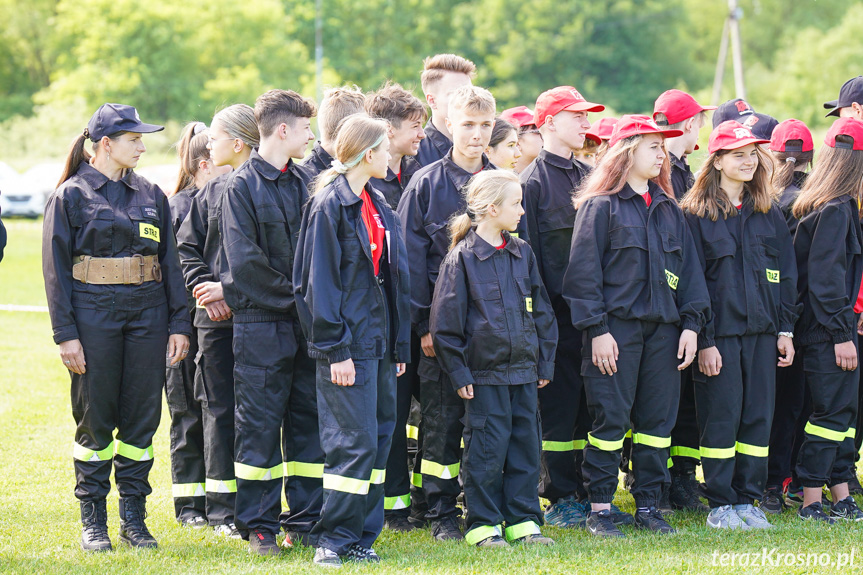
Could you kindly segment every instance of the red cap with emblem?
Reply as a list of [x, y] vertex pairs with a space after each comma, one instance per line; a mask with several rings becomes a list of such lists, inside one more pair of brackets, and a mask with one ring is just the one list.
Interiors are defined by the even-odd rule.
[[709, 138], [708, 149], [709, 153], [713, 153], [720, 150], [732, 150], [740, 148], [750, 144], [758, 144], [769, 143], [769, 140], [757, 138], [749, 127], [745, 126], [734, 120], [728, 120], [718, 125], [711, 133]]
[[569, 86], [560, 86], [542, 93], [538, 98], [535, 106], [534, 123], [538, 128], [542, 126], [548, 116], [553, 116], [562, 111], [569, 111], [600, 112], [606, 108], [602, 105], [586, 101], [584, 97], [573, 87]]
[[684, 133], [680, 130], [662, 130], [653, 120], [650, 116], [637, 114], [638, 115], [624, 115], [617, 121], [608, 144], [611, 146], [624, 139], [637, 135], [652, 134], [656, 133], [666, 137], [678, 137]]

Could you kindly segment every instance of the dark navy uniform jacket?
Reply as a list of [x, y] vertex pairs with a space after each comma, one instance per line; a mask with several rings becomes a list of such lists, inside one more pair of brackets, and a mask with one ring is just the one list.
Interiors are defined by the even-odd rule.
[[854, 310], [863, 275], [863, 257], [861, 253], [863, 237], [857, 200], [846, 195], [830, 201], [800, 220], [794, 240], [794, 246], [797, 260], [799, 301], [804, 305], [795, 336], [795, 341], [802, 345], [825, 342], [840, 343], [855, 340], [857, 317]]
[[383, 194], [388, 204], [393, 210], [397, 209], [400, 199], [414, 174], [422, 168], [413, 156], [403, 156], [400, 165], [400, 175], [395, 174], [392, 169], [388, 168], [387, 175], [384, 179], [373, 178], [370, 180], [371, 186]]
[[[421, 337], [429, 332], [428, 322], [432, 297], [440, 266], [449, 249], [450, 238], [448, 228], [449, 220], [454, 214], [463, 212], [466, 208], [464, 188], [473, 175], [454, 163], [451, 151], [441, 160], [419, 170], [412, 178], [400, 201], [397, 212], [404, 230], [409, 259], [411, 282], [411, 323], [416, 334]], [[483, 169], [495, 169], [484, 154], [482, 158]]]
[[450, 138], [439, 130], [437, 128], [429, 118], [424, 130], [426, 137], [420, 143], [416, 160], [422, 168], [427, 166], [445, 157], [451, 149], [453, 144]]
[[[159, 187], [131, 171], [118, 182], [112, 181], [87, 163], [82, 163], [74, 176], [62, 184], [50, 197], [46, 205], [43, 226], [43, 271], [55, 344], [79, 338], [75, 317], [75, 308], [127, 311], [146, 309], [167, 303], [169, 314], [169, 334], [191, 335], [191, 324], [171, 220], [171, 212], [167, 198]], [[153, 281], [138, 285], [106, 285], [86, 284], [72, 278], [73, 258], [84, 255], [109, 258], [128, 257], [136, 254], [157, 256], [161, 267], [162, 282]]]
[[793, 238], [796, 232], [799, 221], [793, 215], [792, 211], [793, 205], [799, 195], [802, 188], [808, 176], [807, 172], [794, 172], [792, 182], [781, 192], [778, 202], [780, 208], [785, 218], [792, 237]]
[[673, 154], [669, 153], [671, 169], [670, 176], [675, 199], [679, 202], [688, 191], [694, 184], [695, 179], [687, 162], [683, 158], [678, 158]]
[[[171, 212], [171, 222], [173, 231], [176, 239], [178, 231], [188, 214], [194, 198], [199, 192], [198, 188], [193, 186], [188, 188], [181, 190], [168, 198], [169, 205]], [[188, 301], [193, 323], [195, 322], [195, 316], [194, 311], [196, 307], [196, 301], [192, 294], [191, 289], [187, 289]]]
[[340, 174], [332, 183], [313, 195], [303, 217], [293, 272], [296, 302], [310, 357], [336, 363], [349, 359], [362, 360], [382, 359], [388, 352], [395, 363], [410, 362], [410, 290], [407, 254], [399, 221], [382, 196], [367, 184], [366, 188], [386, 230], [386, 242], [380, 263], [380, 276], [375, 276], [368, 231], [361, 216], [363, 200], [353, 192], [345, 176]]
[[[221, 274], [226, 272], [222, 259], [220, 225], [221, 203], [229, 173], [224, 174], [211, 180], [194, 196], [187, 216], [181, 225], [177, 235], [179, 255], [187, 289], [191, 291], [200, 283], [221, 281]], [[194, 323], [196, 327], [215, 328], [230, 328], [233, 324], [232, 318], [216, 322], [210, 319], [206, 312], [195, 314]]]
[[739, 213], [727, 218], [719, 217], [715, 222], [691, 213], [685, 214], [698, 254], [711, 298], [711, 318], [699, 335], [699, 349], [715, 346], [714, 337], [723, 337], [792, 332], [802, 307], [797, 304], [797, 271], [792, 240], [782, 213], [777, 206], [772, 206], [768, 213], [755, 212], [751, 201], [747, 196]]
[[550, 302], [538, 270], [537, 261], [529, 244], [504, 232], [507, 245], [499, 250], [481, 238], [471, 229], [467, 236], [448, 254], [441, 267], [431, 311], [431, 327], [436, 357], [456, 390], [467, 385], [519, 385], [553, 378], [555, 353], [558, 339], [558, 328]]
[[223, 197], [220, 225], [224, 267], [219, 271], [226, 303], [232, 311], [235, 323], [274, 321], [297, 318], [292, 280], [293, 262], [303, 209], [308, 196], [306, 186], [295, 164], [290, 160], [284, 172], [270, 164], [253, 149], [249, 159], [237, 170], [228, 174]]
[[537, 157], [520, 176], [524, 197], [527, 238], [536, 256], [539, 271], [549, 295], [556, 315], [564, 326], [572, 327], [570, 310], [563, 296], [563, 285], [564, 273], [569, 262], [569, 254], [576, 211], [573, 204], [573, 193], [590, 171], [590, 167], [571, 158], [565, 158], [542, 150]]
[[693, 240], [676, 200], [669, 198], [659, 186], [650, 181], [649, 187], [652, 203], [648, 209], [644, 200], [627, 185], [617, 194], [593, 197], [582, 203], [576, 216], [569, 262], [564, 278], [563, 295], [570, 306], [573, 324], [592, 338], [609, 332], [607, 318], [609, 314], [621, 319], [675, 324], [699, 333], [710, 316], [709, 296]]
[[318, 141], [308, 157], [300, 164], [296, 166], [299, 174], [303, 179], [307, 187], [311, 186], [314, 179], [322, 172], [330, 168], [333, 158], [321, 145]]

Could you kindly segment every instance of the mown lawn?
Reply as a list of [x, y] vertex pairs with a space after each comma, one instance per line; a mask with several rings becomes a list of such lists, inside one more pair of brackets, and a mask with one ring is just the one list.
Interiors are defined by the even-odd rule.
[[[311, 549], [287, 551], [274, 560], [248, 556], [245, 544], [216, 538], [211, 532], [180, 529], [174, 521], [170, 493], [167, 408], [163, 408], [163, 422], [155, 441], [156, 460], [151, 480], [155, 491], [148, 501], [150, 527], [161, 545], [157, 551], [137, 552], [122, 547], [109, 554], [84, 555], [78, 545], [80, 527], [70, 452], [73, 435], [68, 376], [56, 354], [47, 313], [0, 312], [0, 572], [31, 573], [224, 573], [319, 572], [311, 564]], [[377, 567], [346, 566], [344, 572], [405, 573], [593, 573], [859, 573], [863, 567], [863, 525], [841, 525], [831, 528], [805, 524], [789, 513], [777, 520], [778, 528], [770, 532], [718, 533], [704, 526], [704, 515], [677, 513], [670, 520], [680, 533], [664, 538], [629, 530], [629, 538], [616, 542], [597, 541], [582, 531], [544, 530], [559, 543], [548, 549], [517, 548], [498, 552], [481, 552], [465, 545], [433, 543], [427, 530], [404, 535], [385, 532], [375, 547], [385, 561]], [[8, 221], [10, 240], [5, 259], [0, 264], [0, 304], [45, 305], [40, 266], [40, 222]], [[721, 553], [768, 553], [774, 562], [778, 553], [830, 553], [823, 561], [836, 561], [839, 552], [854, 553], [854, 567], [821, 566], [789, 565], [721, 566]], [[116, 545], [118, 524], [116, 491], [109, 498], [109, 528]], [[631, 512], [632, 498], [621, 490], [617, 503]]]

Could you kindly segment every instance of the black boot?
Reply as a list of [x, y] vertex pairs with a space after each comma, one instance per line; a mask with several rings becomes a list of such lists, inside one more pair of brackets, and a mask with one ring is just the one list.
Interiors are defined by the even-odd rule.
[[119, 501], [119, 512], [121, 520], [119, 533], [121, 541], [133, 547], [150, 548], [157, 548], [157, 542], [149, 531], [144, 521], [147, 516], [145, 508], [145, 498], [141, 496], [122, 498]]
[[672, 508], [676, 509], [706, 512], [711, 510], [700, 501], [698, 494], [697, 483], [694, 473], [688, 473], [683, 475], [672, 475], [671, 480], [671, 485], [669, 491], [669, 500]]
[[106, 502], [104, 499], [96, 500], [80, 501], [81, 519], [83, 527], [81, 539], [81, 546], [84, 551], [108, 551], [112, 550], [112, 545], [108, 535]]

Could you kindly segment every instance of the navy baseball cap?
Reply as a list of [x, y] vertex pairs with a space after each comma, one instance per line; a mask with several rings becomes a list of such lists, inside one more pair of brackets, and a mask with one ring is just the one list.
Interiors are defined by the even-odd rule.
[[164, 126], [149, 124], [142, 122], [136, 109], [131, 106], [112, 103], [106, 103], [101, 106], [90, 119], [84, 135], [97, 143], [103, 136], [109, 136], [118, 132], [151, 133], [164, 130]]
[[840, 108], [849, 107], [855, 102], [863, 105], [863, 76], [858, 76], [845, 82], [840, 90], [838, 99], [823, 104], [824, 108], [830, 110], [826, 117], [834, 116], [839, 118]]
[[728, 120], [735, 120], [741, 123], [748, 116], [754, 114], [754, 109], [743, 99], [737, 98], [726, 102], [717, 107], [713, 114], [712, 118], [713, 128], [716, 128], [720, 124]]
[[740, 123], [750, 128], [754, 135], [760, 139], [770, 140], [775, 129], [779, 124], [777, 119], [766, 114], [755, 112], [749, 115], [744, 116], [736, 120]]

